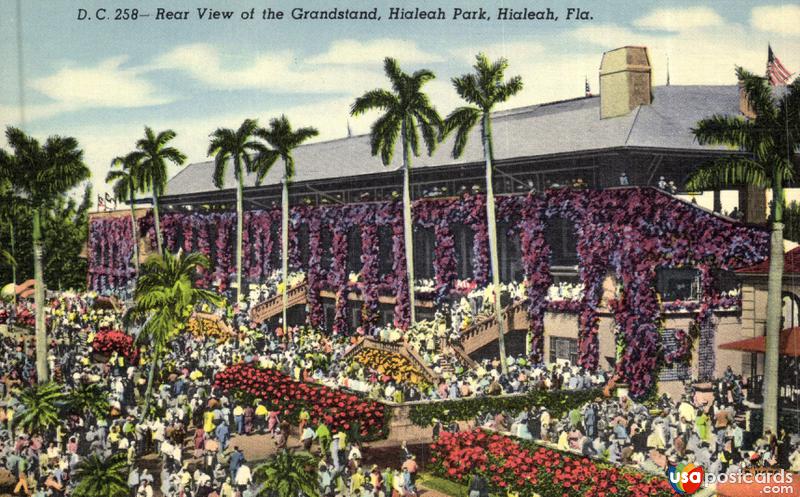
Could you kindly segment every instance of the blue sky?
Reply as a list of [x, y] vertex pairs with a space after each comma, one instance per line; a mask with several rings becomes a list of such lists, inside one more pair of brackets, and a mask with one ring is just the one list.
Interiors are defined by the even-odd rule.
[[194, 161], [204, 160], [210, 131], [220, 126], [235, 127], [245, 118], [257, 118], [265, 125], [269, 118], [285, 112], [295, 124], [319, 127], [321, 140], [346, 136], [348, 120], [354, 133], [367, 132], [374, 115], [349, 120], [347, 110], [354, 97], [373, 87], [385, 86], [381, 63], [383, 56], [395, 56], [407, 71], [427, 66], [439, 76], [427, 89], [441, 113], [446, 113], [459, 103], [448, 78], [468, 71], [478, 50], [510, 59], [510, 74], [522, 74], [526, 89], [507, 104], [511, 107], [583, 95], [585, 75], [595, 93], [601, 52], [625, 45], [646, 45], [650, 50], [656, 85], [665, 83], [668, 56], [672, 84], [735, 84], [733, 69], [737, 63], [759, 73], [764, 71], [768, 41], [790, 71], [800, 70], [800, 6], [786, 2], [751, 2], [583, 1], [570, 4], [591, 12], [592, 21], [564, 21], [565, 8], [554, 2], [548, 4], [562, 19], [557, 22], [533, 21], [290, 21], [197, 21], [195, 8], [210, 7], [236, 11], [270, 7], [288, 12], [293, 8], [378, 8], [385, 18], [389, 6], [424, 7], [484, 6], [493, 18], [498, 7], [544, 9], [548, 3], [513, 0], [498, 2], [387, 2], [358, 0], [290, 2], [218, 1], [141, 1], [115, 4], [155, 14], [156, 7], [191, 11], [192, 21], [76, 21], [78, 9], [106, 8], [113, 15], [111, 2], [22, 0], [23, 80], [18, 77], [17, 0], [0, 0], [0, 125], [20, 125], [20, 80], [25, 94], [25, 129], [41, 138], [54, 134], [76, 136], [84, 148], [96, 190], [105, 191], [103, 180], [111, 159], [130, 150], [146, 124], [158, 129], [173, 128], [178, 134], [175, 143]]

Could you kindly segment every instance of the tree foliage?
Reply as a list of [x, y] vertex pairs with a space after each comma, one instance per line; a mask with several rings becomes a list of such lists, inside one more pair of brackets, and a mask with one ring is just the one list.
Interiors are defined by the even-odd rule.
[[254, 474], [255, 481], [261, 484], [257, 494], [260, 497], [320, 497], [317, 474], [317, 460], [311, 454], [303, 452], [294, 453], [285, 449], [278, 453], [269, 460], [255, 469]]
[[97, 455], [89, 455], [80, 462], [74, 476], [78, 482], [72, 494], [76, 497], [123, 497], [129, 494], [127, 479], [129, 469], [126, 454], [119, 452], [108, 458]]
[[25, 388], [17, 394], [16, 399], [19, 404], [19, 409], [15, 412], [13, 422], [26, 433], [43, 435], [50, 429], [59, 423], [60, 417], [59, 413], [65, 398], [61, 385], [54, 382], [47, 382]]

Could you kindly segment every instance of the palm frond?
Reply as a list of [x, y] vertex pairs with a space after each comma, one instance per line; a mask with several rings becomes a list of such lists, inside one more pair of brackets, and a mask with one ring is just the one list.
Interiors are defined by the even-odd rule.
[[363, 95], [357, 98], [351, 106], [350, 113], [353, 116], [359, 116], [370, 110], [376, 109], [383, 110], [388, 110], [394, 107], [398, 104], [398, 100], [396, 96], [386, 90], [380, 89], [375, 89], [367, 92]]
[[691, 130], [700, 145], [726, 145], [736, 149], [752, 150], [755, 146], [757, 140], [755, 124], [753, 121], [749, 121], [740, 116], [720, 115], [714, 115], [698, 122], [695, 127]]
[[748, 158], [730, 157], [716, 160], [709, 164], [698, 169], [690, 174], [686, 181], [686, 188], [690, 191], [698, 191], [729, 186], [751, 185], [766, 188], [770, 186], [771, 179], [770, 174], [760, 163]]
[[456, 130], [452, 154], [453, 158], [458, 158], [463, 154], [467, 141], [470, 132], [480, 118], [481, 114], [480, 110], [474, 107], [466, 106], [462, 106], [452, 111], [445, 120], [444, 125], [444, 134], [449, 135], [452, 131]]

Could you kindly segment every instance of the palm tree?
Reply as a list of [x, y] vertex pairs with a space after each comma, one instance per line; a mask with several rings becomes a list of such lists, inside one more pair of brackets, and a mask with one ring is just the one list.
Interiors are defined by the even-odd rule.
[[137, 276], [139, 271], [139, 259], [137, 225], [135, 210], [136, 192], [138, 189], [137, 182], [138, 168], [137, 153], [129, 153], [128, 155], [118, 157], [112, 160], [111, 167], [119, 165], [122, 169], [109, 171], [106, 177], [106, 183], [114, 182], [112, 188], [115, 198], [128, 203], [130, 208], [131, 221], [132, 225], [133, 253], [134, 264]]
[[288, 300], [287, 292], [288, 288], [288, 237], [289, 205], [288, 186], [295, 174], [295, 165], [293, 157], [293, 150], [309, 139], [318, 135], [318, 129], [311, 127], [305, 127], [294, 130], [286, 116], [282, 114], [280, 117], [271, 119], [268, 128], [259, 129], [256, 134], [272, 147], [272, 151], [263, 155], [254, 167], [257, 177], [256, 184], [260, 185], [266, 175], [279, 156], [283, 160], [284, 166], [282, 181], [282, 212], [281, 235], [281, 253], [283, 286], [282, 295], [283, 307], [282, 311], [283, 327], [288, 328], [287, 314]]
[[413, 234], [410, 183], [411, 155], [419, 156], [419, 133], [420, 131], [429, 155], [433, 153], [442, 130], [442, 122], [441, 118], [421, 88], [425, 83], [435, 78], [434, 73], [426, 69], [419, 70], [410, 75], [402, 71], [395, 59], [386, 57], [384, 61], [384, 71], [391, 84], [393, 92], [383, 89], [374, 89], [357, 98], [351, 107], [351, 115], [357, 116], [374, 109], [385, 111], [383, 115], [374, 122], [371, 128], [371, 152], [373, 156], [380, 154], [383, 164], [388, 166], [392, 160], [398, 135], [400, 135], [402, 147], [404, 243], [405, 247], [411, 324], [415, 322], [414, 267], [413, 250]]
[[158, 201], [158, 197], [163, 195], [168, 178], [167, 169], [167, 161], [177, 165], [183, 165], [186, 159], [185, 155], [177, 149], [167, 145], [176, 135], [175, 131], [168, 129], [157, 134], [149, 127], [145, 127], [145, 137], [136, 141], [136, 151], [129, 154], [134, 156], [130, 159], [139, 165], [136, 181], [139, 187], [144, 190], [149, 189], [152, 194], [154, 219], [155, 225], [157, 248], [159, 254], [163, 253]]
[[521, 90], [523, 86], [521, 76], [515, 76], [504, 82], [504, 73], [508, 66], [507, 60], [502, 58], [490, 63], [485, 54], [481, 53], [476, 56], [475, 72], [451, 79], [452, 83], [460, 97], [472, 105], [459, 107], [449, 114], [445, 120], [444, 133], [456, 132], [452, 154], [455, 159], [462, 155], [470, 132], [480, 119], [481, 125], [481, 135], [484, 154], [486, 183], [486, 201], [492, 280], [495, 296], [495, 311], [498, 324], [498, 344], [503, 373], [507, 375], [507, 369], [504, 338], [506, 325], [501, 307], [500, 271], [498, 252], [498, 243], [492, 175], [493, 149], [491, 126], [491, 112], [496, 105], [504, 102]]
[[[15, 211], [16, 200], [13, 194], [10, 178], [0, 177], [0, 227], [4, 224], [8, 224], [9, 236], [9, 250], [0, 249], [0, 259], [11, 268], [12, 284], [16, 286], [17, 280], [17, 264], [15, 258], [15, 229], [14, 224], [17, 214]], [[10, 157], [5, 150], [0, 149], [0, 165], [10, 160]], [[13, 301], [16, 305], [16, 293], [14, 292]], [[2, 169], [0, 166], [0, 174], [2, 174]]]
[[37, 434], [44, 435], [60, 421], [59, 413], [64, 396], [61, 385], [54, 382], [38, 383], [20, 391], [16, 398], [20, 406], [13, 419], [16, 425], [29, 434]]
[[129, 470], [126, 453], [119, 452], [107, 458], [97, 455], [91, 455], [85, 458], [79, 463], [74, 476], [78, 482], [72, 494], [77, 497], [125, 497], [129, 492], [127, 481]]
[[148, 415], [149, 407], [156, 367], [163, 352], [177, 332], [180, 324], [187, 319], [191, 308], [197, 303], [206, 302], [216, 305], [222, 305], [222, 298], [216, 293], [195, 287], [196, 268], [208, 269], [210, 265], [208, 258], [199, 252], [185, 255], [180, 250], [176, 255], [166, 252], [162, 255], [152, 254], [144, 263], [134, 293], [134, 306], [126, 317], [127, 321], [145, 321], [137, 338], [138, 344], [150, 344], [150, 367], [142, 416], [142, 420]]
[[90, 384], [82, 384], [70, 391], [66, 397], [66, 408], [73, 413], [90, 413], [96, 418], [103, 418], [109, 415], [110, 404], [108, 398], [108, 392], [95, 382]]
[[257, 493], [257, 497], [321, 497], [318, 486], [318, 481], [316, 469], [317, 461], [312, 455], [306, 452], [293, 453], [285, 449], [276, 454], [268, 461], [256, 468], [254, 472], [254, 480], [261, 484]]
[[14, 155], [4, 154], [0, 155], [0, 177], [10, 178], [11, 183], [31, 209], [33, 229], [32, 233], [35, 288], [34, 297], [35, 306], [36, 368], [38, 381], [42, 383], [47, 382], [49, 374], [47, 361], [48, 347], [45, 325], [45, 295], [43, 271], [43, 247], [41, 218], [44, 209], [57, 197], [63, 195], [90, 177], [90, 171], [83, 161], [83, 153], [75, 139], [70, 137], [50, 136], [43, 145], [17, 128], [7, 127], [6, 137], [9, 144], [14, 151]]
[[738, 67], [737, 74], [756, 117], [750, 120], [740, 116], [714, 115], [700, 121], [692, 131], [700, 144], [732, 146], [748, 153], [744, 156], [724, 157], [692, 173], [685, 184], [689, 190], [748, 185], [772, 189], [773, 197], [770, 207], [771, 246], [769, 263], [765, 361], [764, 430], [770, 429], [774, 433], [777, 426], [779, 341], [782, 311], [781, 291], [784, 261], [783, 238], [783, 213], [785, 205], [784, 189], [786, 182], [795, 178], [795, 165], [793, 156], [800, 147], [800, 81], [796, 79], [787, 89], [783, 97], [776, 101], [767, 80]]
[[220, 189], [224, 187], [225, 171], [229, 161], [233, 162], [234, 175], [237, 182], [237, 205], [236, 274], [236, 303], [240, 302], [242, 298], [242, 244], [243, 222], [243, 192], [245, 172], [249, 172], [253, 170], [254, 165], [270, 156], [273, 163], [276, 158], [265, 145], [254, 138], [258, 129], [258, 121], [253, 119], [246, 119], [237, 130], [226, 128], [219, 128], [211, 134], [211, 142], [208, 149], [208, 156], [214, 156], [215, 164], [213, 179], [215, 186]]

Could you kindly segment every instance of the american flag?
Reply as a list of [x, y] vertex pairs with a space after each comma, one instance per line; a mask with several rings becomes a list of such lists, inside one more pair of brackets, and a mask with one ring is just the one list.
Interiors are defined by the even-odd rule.
[[591, 97], [592, 95], [588, 79], [588, 77], [585, 77], [585, 96], [587, 97]]
[[786, 69], [778, 58], [774, 54], [770, 46], [768, 44], [767, 76], [772, 86], [785, 85], [791, 76], [791, 73]]

